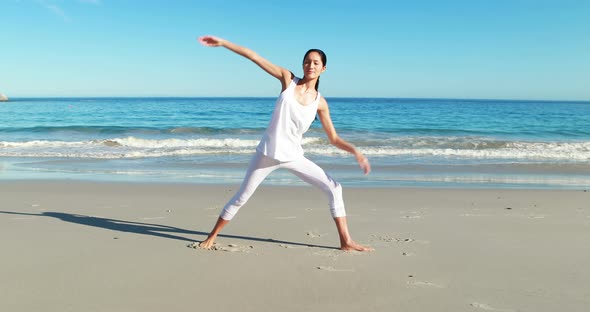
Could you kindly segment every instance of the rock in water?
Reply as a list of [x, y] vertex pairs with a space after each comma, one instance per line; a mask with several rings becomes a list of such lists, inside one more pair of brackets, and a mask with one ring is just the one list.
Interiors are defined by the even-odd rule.
[[7, 101], [8, 101], [8, 97], [5, 95], [1, 93], [0, 94], [0, 102]]

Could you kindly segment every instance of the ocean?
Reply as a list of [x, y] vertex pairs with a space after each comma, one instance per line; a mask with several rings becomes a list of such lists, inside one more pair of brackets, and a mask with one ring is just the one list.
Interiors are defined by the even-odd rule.
[[[314, 122], [304, 138], [305, 155], [317, 163], [345, 186], [366, 187], [557, 188], [590, 188], [590, 102], [488, 100], [367, 98], [327, 98], [333, 122], [340, 136], [358, 147], [371, 161], [373, 173], [364, 176], [352, 156], [330, 145], [319, 121]], [[53, 179], [140, 182], [239, 184], [274, 108], [275, 98], [17, 98], [0, 105], [0, 180], [49, 180]], [[263, 183], [273, 185], [304, 185], [287, 171], [276, 171]]]

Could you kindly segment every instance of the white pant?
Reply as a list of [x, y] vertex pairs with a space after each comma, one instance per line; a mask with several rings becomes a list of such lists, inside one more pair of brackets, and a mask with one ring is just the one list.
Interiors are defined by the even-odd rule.
[[265, 156], [261, 153], [257, 152], [251, 161], [248, 169], [239, 191], [234, 196], [225, 206], [222, 211], [220, 217], [225, 220], [231, 220], [242, 206], [244, 205], [262, 182], [270, 173], [279, 168], [286, 168], [304, 181], [318, 187], [328, 196], [330, 211], [333, 218], [346, 216], [342, 195], [342, 189], [340, 184], [334, 180], [317, 165], [305, 157], [293, 161], [283, 162]]

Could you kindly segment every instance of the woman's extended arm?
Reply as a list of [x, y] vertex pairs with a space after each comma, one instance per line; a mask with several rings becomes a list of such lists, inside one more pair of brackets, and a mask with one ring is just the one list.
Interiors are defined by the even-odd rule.
[[213, 47], [224, 47], [235, 53], [240, 55], [252, 61], [268, 73], [279, 80], [280, 80], [283, 86], [283, 90], [286, 89], [292, 78], [292, 73], [288, 70], [272, 63], [259, 55], [254, 51], [250, 49], [233, 43], [227, 40], [213, 36], [205, 36], [197, 38], [199, 42], [206, 46]]
[[324, 129], [328, 137], [331, 144], [354, 155], [365, 175], [369, 174], [371, 170], [370, 164], [367, 158], [351, 144], [343, 139], [339, 137], [333, 124], [331, 119], [327, 102], [322, 96], [318, 108], [318, 115]]

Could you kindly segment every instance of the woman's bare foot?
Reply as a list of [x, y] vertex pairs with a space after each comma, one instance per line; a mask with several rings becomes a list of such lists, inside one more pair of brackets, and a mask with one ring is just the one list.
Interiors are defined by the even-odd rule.
[[347, 243], [341, 243], [341, 245], [340, 249], [344, 251], [359, 251], [363, 252], [374, 251], [374, 249], [370, 247], [363, 246], [353, 241], [351, 241]]
[[214, 245], [214, 242], [218, 234], [225, 225], [230, 222], [229, 220], [225, 220], [220, 217], [219, 217], [213, 229], [208, 236], [203, 242], [199, 243], [199, 248], [206, 249], [212, 249]]
[[200, 243], [198, 244], [199, 248], [206, 249], [212, 249], [212, 248], [214, 244], [214, 239], [210, 238], [207, 238], [207, 239]]
[[338, 232], [340, 240], [341, 245], [340, 249], [344, 251], [360, 251], [365, 252], [370, 251], [374, 251], [374, 249], [370, 247], [366, 247], [359, 244], [353, 241], [349, 233], [346, 217], [336, 217], [334, 219]]

